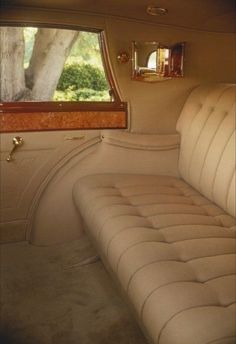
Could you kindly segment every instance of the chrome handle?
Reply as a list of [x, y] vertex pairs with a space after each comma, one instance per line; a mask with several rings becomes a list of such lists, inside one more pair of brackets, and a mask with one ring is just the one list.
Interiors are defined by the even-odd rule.
[[13, 147], [11, 151], [6, 159], [7, 162], [11, 162], [13, 159], [13, 154], [18, 147], [22, 145], [23, 145], [24, 141], [22, 137], [18, 136], [17, 136], [15, 137], [14, 137], [12, 141], [13, 143]]

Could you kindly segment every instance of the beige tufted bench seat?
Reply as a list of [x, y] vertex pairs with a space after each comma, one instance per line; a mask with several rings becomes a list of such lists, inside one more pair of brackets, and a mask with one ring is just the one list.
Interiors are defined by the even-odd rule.
[[88, 231], [104, 261], [118, 281], [131, 304], [150, 342], [157, 344], [236, 344], [236, 253], [235, 202], [235, 87], [230, 85], [201, 86], [194, 90], [188, 99], [178, 121], [177, 128], [181, 136], [179, 163], [179, 171], [181, 178], [166, 176], [127, 174], [103, 174], [87, 176], [79, 180], [74, 187], [74, 200], [85, 222]]

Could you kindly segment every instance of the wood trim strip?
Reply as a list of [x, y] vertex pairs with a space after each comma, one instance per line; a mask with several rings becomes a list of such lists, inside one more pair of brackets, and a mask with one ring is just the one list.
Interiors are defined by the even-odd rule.
[[77, 111], [75, 112], [86, 111], [86, 112], [95, 111], [109, 112], [116, 111], [123, 111], [127, 112], [127, 103], [123, 102], [70, 102], [64, 101], [66, 102], [59, 102], [50, 101], [46, 102], [8, 102], [0, 103], [0, 113], [13, 113], [40, 112], [40, 113], [45, 112], [72, 112]]
[[128, 124], [127, 117], [127, 112], [122, 110], [123, 111], [84, 111], [62, 112], [36, 112], [32, 113], [28, 112], [17, 113], [11, 112], [0, 114], [0, 132], [5, 133], [15, 132], [34, 131], [66, 130], [85, 129], [126, 129]]
[[103, 32], [100, 32], [100, 40], [99, 38], [100, 48], [101, 53], [104, 69], [104, 71], [108, 80], [108, 82], [111, 88], [110, 92], [116, 102], [121, 103], [121, 101], [116, 85], [115, 80], [113, 77], [112, 69], [110, 64], [109, 55], [108, 49], [106, 43], [105, 31], [101, 31]]

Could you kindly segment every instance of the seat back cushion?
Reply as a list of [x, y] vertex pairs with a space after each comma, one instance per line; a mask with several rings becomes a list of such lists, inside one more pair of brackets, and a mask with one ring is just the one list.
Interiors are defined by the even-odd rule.
[[228, 213], [235, 216], [235, 117], [236, 85], [228, 84], [217, 84], [197, 87], [191, 94], [185, 104], [177, 123], [177, 130], [181, 135], [181, 140], [179, 164], [179, 171], [182, 178], [209, 199], [221, 207]]

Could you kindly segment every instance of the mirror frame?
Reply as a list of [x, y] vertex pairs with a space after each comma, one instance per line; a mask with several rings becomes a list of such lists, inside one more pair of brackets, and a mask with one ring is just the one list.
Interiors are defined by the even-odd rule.
[[[170, 46], [167, 46], [155, 41], [151, 42], [140, 42], [132, 41], [132, 74], [131, 79], [133, 80], [147, 82], [158, 82], [168, 80], [174, 78], [179, 78], [184, 76], [183, 68], [184, 60], [185, 42], [181, 42]], [[163, 61], [162, 68], [157, 65], [155, 69], [147, 67], [148, 61], [151, 54], [156, 51], [158, 57], [163, 49], [166, 49], [168, 52], [168, 58]], [[146, 66], [139, 66], [139, 49], [138, 45], [145, 45], [154, 46], [153, 50], [150, 50], [145, 58]]]

